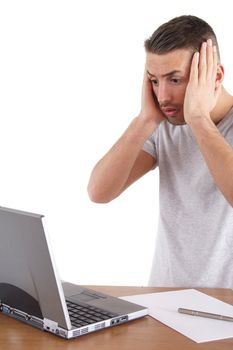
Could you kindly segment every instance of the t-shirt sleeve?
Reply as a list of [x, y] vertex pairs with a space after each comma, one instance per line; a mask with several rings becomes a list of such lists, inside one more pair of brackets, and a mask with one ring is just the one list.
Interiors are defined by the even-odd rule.
[[157, 152], [156, 148], [156, 144], [155, 140], [156, 138], [156, 134], [154, 131], [153, 134], [148, 138], [144, 144], [142, 149], [148, 153], [157, 160], [158, 160]]

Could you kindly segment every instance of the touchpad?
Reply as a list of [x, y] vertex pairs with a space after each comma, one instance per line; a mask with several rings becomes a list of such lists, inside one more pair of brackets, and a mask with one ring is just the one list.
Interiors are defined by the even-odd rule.
[[72, 300], [83, 302], [87, 302], [98, 299], [105, 299], [105, 297], [94, 293], [92, 293], [88, 291], [83, 291], [79, 294], [73, 295], [68, 298], [70, 299], [74, 299]]

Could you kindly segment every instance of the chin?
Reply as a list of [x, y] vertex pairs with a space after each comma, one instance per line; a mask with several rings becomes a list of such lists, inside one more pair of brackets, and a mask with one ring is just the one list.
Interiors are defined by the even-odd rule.
[[184, 119], [182, 118], [176, 117], [178, 118], [166, 118], [169, 123], [175, 126], [177, 126], [186, 125], [186, 123]]
[[185, 121], [181, 108], [179, 108], [179, 112], [177, 109], [177, 113], [171, 116], [167, 115], [166, 114], [165, 112], [164, 114], [162, 110], [162, 112], [166, 120], [171, 124], [175, 126], [180, 126], [188, 124]]

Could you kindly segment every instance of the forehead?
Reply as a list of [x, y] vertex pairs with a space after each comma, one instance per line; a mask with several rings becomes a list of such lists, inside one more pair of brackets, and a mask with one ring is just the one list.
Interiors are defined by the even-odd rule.
[[190, 69], [191, 61], [193, 54], [190, 50], [186, 49], [178, 49], [168, 53], [162, 54], [146, 53], [146, 69], [152, 74], [158, 77], [158, 76], [166, 74], [169, 72], [174, 71], [179, 71], [183, 74], [187, 74], [188, 73]]

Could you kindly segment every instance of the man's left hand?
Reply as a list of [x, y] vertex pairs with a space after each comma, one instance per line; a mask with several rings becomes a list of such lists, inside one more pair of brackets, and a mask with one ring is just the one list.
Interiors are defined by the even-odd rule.
[[199, 118], [206, 118], [210, 119], [210, 113], [215, 106], [221, 90], [221, 86], [220, 81], [216, 80], [217, 76], [218, 61], [216, 47], [212, 45], [212, 40], [208, 38], [207, 42], [203, 42], [200, 52], [195, 52], [192, 61], [191, 65], [189, 82], [187, 86], [185, 95], [184, 104], [184, 117], [187, 124], [191, 123], [194, 119]]

